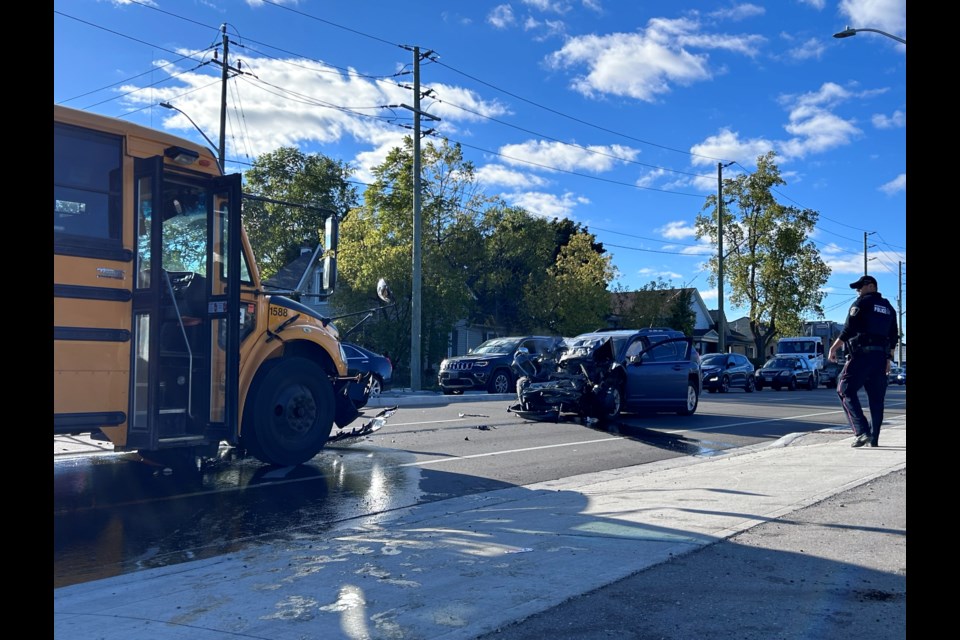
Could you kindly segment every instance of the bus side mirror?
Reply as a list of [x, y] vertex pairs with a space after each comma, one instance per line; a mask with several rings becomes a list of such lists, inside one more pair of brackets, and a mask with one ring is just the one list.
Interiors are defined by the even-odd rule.
[[336, 252], [338, 247], [339, 233], [339, 224], [337, 216], [334, 213], [326, 217], [324, 235], [324, 247], [326, 252]]
[[327, 254], [323, 260], [322, 288], [324, 293], [328, 295], [332, 293], [335, 289], [337, 277], [337, 267], [336, 256], [332, 254]]

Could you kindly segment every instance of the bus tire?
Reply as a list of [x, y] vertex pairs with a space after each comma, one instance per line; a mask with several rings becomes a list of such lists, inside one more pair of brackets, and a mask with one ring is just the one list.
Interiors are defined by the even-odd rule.
[[248, 451], [264, 463], [280, 466], [292, 466], [302, 464], [317, 455], [326, 443], [332, 430], [334, 417], [334, 392], [328, 376], [320, 365], [306, 358], [292, 357], [279, 360], [264, 373], [253, 390], [253, 403], [250, 416], [252, 420], [252, 438], [245, 438]]

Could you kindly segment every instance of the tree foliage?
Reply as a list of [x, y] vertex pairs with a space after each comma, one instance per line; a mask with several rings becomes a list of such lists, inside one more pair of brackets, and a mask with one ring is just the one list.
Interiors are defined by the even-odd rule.
[[[460, 145], [426, 143], [421, 151], [421, 354], [424, 368], [439, 362], [447, 354], [449, 335], [458, 321], [465, 320], [507, 333], [546, 331], [569, 332], [595, 328], [609, 310], [606, 287], [613, 275], [608, 258], [592, 236], [570, 221], [548, 220], [485, 195], [477, 184], [472, 163], [463, 160]], [[352, 211], [341, 227], [338, 292], [331, 298], [340, 313], [371, 306], [373, 286], [378, 277], [387, 277], [399, 303], [387, 312], [389, 321], [364, 325], [364, 340], [390, 352], [395, 363], [397, 380], [408, 380], [412, 319], [413, 167], [412, 139], [407, 138], [402, 148], [394, 148], [373, 172], [375, 180], [365, 191], [362, 205]]]
[[696, 315], [691, 309], [693, 294], [691, 289], [683, 288], [677, 289], [659, 277], [634, 291], [626, 291], [621, 288], [614, 291], [612, 312], [617, 317], [619, 326], [633, 328], [656, 327], [667, 327], [681, 331], [686, 335], [692, 336], [695, 327]]
[[[348, 181], [353, 171], [345, 164], [317, 154], [307, 155], [296, 149], [287, 147], [265, 154], [256, 159], [252, 168], [245, 173], [244, 192], [278, 202], [266, 202], [262, 200], [245, 199], [243, 211], [245, 229], [257, 260], [262, 278], [268, 278], [299, 255], [302, 247], [316, 248], [321, 241], [326, 217], [332, 213], [341, 218], [357, 203], [356, 189]], [[281, 202], [297, 203], [308, 207], [288, 206]]]
[[[724, 279], [730, 286], [730, 301], [737, 306], [747, 306], [750, 327], [755, 336], [758, 353], [766, 353], [766, 347], [777, 334], [795, 333], [802, 327], [804, 316], [811, 313], [823, 318], [824, 287], [831, 273], [810, 238], [820, 215], [813, 210], [781, 205], [772, 195], [773, 188], [786, 184], [775, 161], [776, 154], [772, 151], [758, 157], [756, 172], [723, 180], [721, 189], [723, 219]], [[696, 237], [718, 242], [717, 196], [710, 196], [696, 220]], [[710, 284], [717, 285], [718, 260], [716, 255], [709, 260]]]
[[610, 296], [607, 287], [616, 274], [609, 255], [602, 255], [595, 250], [595, 240], [592, 234], [580, 231], [570, 236], [568, 242], [559, 248], [559, 252], [553, 264], [546, 269], [546, 276], [540, 284], [526, 287], [525, 298], [528, 314], [536, 325], [545, 327], [553, 333], [570, 336], [596, 329], [604, 324], [610, 313]]

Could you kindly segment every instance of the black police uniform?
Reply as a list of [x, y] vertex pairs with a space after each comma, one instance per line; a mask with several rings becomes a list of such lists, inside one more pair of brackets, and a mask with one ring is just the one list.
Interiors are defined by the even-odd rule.
[[[871, 446], [878, 446], [878, 439], [883, 417], [884, 401], [887, 384], [886, 366], [892, 349], [897, 345], [899, 338], [894, 307], [876, 291], [860, 295], [850, 308], [839, 338], [845, 345], [847, 360], [838, 378], [837, 391], [849, 423], [856, 436], [868, 435]], [[866, 390], [871, 418], [869, 422], [866, 418], [858, 396], [859, 388]]]

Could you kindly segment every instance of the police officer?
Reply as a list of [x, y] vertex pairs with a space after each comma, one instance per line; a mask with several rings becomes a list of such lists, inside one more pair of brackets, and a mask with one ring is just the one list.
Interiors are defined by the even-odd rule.
[[[845, 346], [847, 359], [838, 379], [837, 391], [849, 423], [856, 437], [852, 446], [861, 447], [868, 444], [872, 447], [877, 447], [883, 415], [887, 378], [893, 358], [893, 352], [899, 340], [895, 311], [890, 302], [877, 292], [877, 281], [873, 276], [865, 275], [848, 286], [858, 291], [858, 298], [850, 308], [841, 333], [829, 349], [828, 360], [836, 363], [838, 348]], [[871, 417], [869, 422], [863, 411], [858, 395], [859, 388], [864, 388], [867, 395]]]

